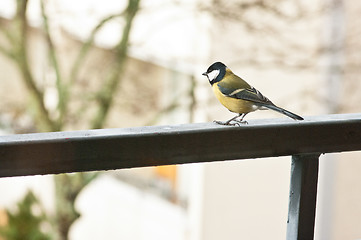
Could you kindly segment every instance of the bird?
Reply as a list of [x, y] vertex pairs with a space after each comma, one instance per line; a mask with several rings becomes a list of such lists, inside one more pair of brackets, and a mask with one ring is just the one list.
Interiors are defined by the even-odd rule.
[[242, 120], [249, 113], [258, 110], [271, 109], [287, 116], [295, 120], [304, 120], [302, 117], [289, 111], [277, 106], [274, 104], [258, 90], [250, 85], [243, 79], [235, 74], [222, 62], [214, 62], [202, 75], [207, 77], [215, 95], [222, 105], [226, 107], [230, 111], [239, 114], [225, 122], [219, 121], [213, 121], [216, 123], [224, 125], [234, 125], [247, 124], [247, 121]]

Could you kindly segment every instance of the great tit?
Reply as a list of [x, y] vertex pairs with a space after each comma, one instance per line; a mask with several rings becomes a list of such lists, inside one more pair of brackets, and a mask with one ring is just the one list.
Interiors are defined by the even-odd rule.
[[[241, 78], [233, 73], [226, 65], [221, 62], [214, 62], [202, 75], [207, 77], [218, 100], [230, 111], [238, 114], [238, 115], [225, 122], [215, 121], [216, 123], [224, 125], [239, 125], [239, 123], [248, 123], [242, 120], [247, 114], [256, 110], [270, 109], [276, 111], [296, 120], [303, 120], [302, 117], [286, 110], [275, 105], [266, 97], [261, 94], [258, 90], [251, 86]], [[238, 123], [230, 123], [235, 120]], [[237, 118], [241, 118], [238, 121]]]

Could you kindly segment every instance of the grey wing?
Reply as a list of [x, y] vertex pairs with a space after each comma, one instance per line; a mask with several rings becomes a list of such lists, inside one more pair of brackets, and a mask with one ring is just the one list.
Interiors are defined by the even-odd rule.
[[227, 96], [233, 98], [245, 100], [253, 102], [253, 104], [259, 107], [259, 109], [271, 109], [281, 113], [296, 120], [302, 120], [304, 119], [296, 114], [295, 114], [277, 106], [272, 103], [268, 98], [264, 96], [256, 89], [252, 87], [244, 89], [236, 89], [236, 90], [223, 87], [219, 85], [218, 86], [219, 88], [222, 93]]
[[222, 93], [227, 96], [233, 98], [245, 100], [253, 102], [257, 104], [257, 102], [260, 106], [264, 105], [273, 104], [268, 98], [264, 96], [256, 89], [254, 87], [243, 89], [232, 90], [218, 85], [219, 88]]

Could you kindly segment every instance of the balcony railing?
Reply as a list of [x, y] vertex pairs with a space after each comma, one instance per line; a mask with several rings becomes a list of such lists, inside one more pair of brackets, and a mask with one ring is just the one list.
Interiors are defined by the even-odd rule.
[[249, 120], [249, 124], [238, 127], [222, 126], [211, 123], [206, 123], [114, 129], [107, 129], [80, 131], [10, 135], [6, 136], [0, 136], [0, 177], [46, 174], [115, 169], [163, 165], [193, 163], [282, 156], [291, 155], [292, 159], [287, 239], [314, 239], [314, 228], [317, 190], [319, 154], [361, 150], [361, 114], [345, 114], [310, 117], [306, 117], [305, 121], [294, 121], [286, 118], [265, 120]]

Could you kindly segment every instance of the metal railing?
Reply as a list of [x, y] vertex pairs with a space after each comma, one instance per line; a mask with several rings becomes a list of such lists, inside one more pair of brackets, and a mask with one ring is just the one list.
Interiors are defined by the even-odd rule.
[[0, 177], [28, 175], [64, 173], [71, 172], [116, 169], [163, 165], [193, 163], [281, 156], [292, 155], [290, 194], [287, 233], [287, 239], [313, 239], [314, 231], [319, 159], [320, 154], [336, 152], [361, 150], [361, 114], [345, 114], [310, 117], [306, 117], [305, 121], [295, 121], [284, 118], [280, 119], [260, 120], [250, 120], [248, 125], [243, 125], [239, 127], [223, 126], [211, 123], [143, 127], [116, 129], [106, 129], [68, 132], [41, 133], [0, 136]]

